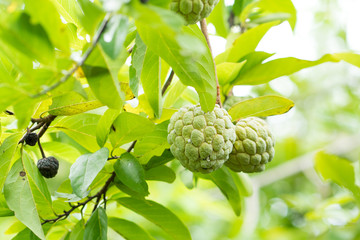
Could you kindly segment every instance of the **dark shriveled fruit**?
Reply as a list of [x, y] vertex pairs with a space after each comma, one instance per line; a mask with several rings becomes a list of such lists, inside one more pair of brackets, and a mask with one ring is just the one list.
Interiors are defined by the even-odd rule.
[[49, 157], [44, 158], [40, 159], [37, 163], [37, 166], [41, 174], [46, 178], [51, 178], [55, 177], [58, 171], [59, 165], [59, 163], [57, 159], [51, 156]]
[[31, 133], [27, 133], [25, 137], [25, 142], [26, 144], [31, 146], [35, 146], [38, 140], [38, 135], [36, 133], [30, 132]]

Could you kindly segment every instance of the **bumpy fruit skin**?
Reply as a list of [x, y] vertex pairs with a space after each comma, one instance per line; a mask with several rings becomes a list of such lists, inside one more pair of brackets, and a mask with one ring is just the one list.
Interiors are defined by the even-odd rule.
[[225, 109], [223, 109], [216, 105], [213, 111], [204, 113], [199, 105], [192, 105], [183, 107], [171, 117], [168, 127], [168, 141], [171, 146], [170, 149], [172, 153], [181, 163], [184, 167], [194, 172], [209, 173], [221, 167], [228, 158], [230, 153], [231, 153], [236, 136], [235, 135], [234, 126], [229, 115]]
[[37, 163], [37, 166], [41, 174], [46, 178], [51, 178], [55, 177], [58, 171], [59, 165], [59, 163], [57, 159], [51, 156], [49, 157], [40, 159]]
[[38, 135], [36, 133], [30, 132], [31, 133], [27, 133], [25, 137], [25, 142], [26, 144], [31, 146], [35, 146], [38, 140]]
[[172, 10], [180, 14], [184, 17], [187, 22], [187, 24], [194, 24], [204, 18], [208, 17], [215, 6], [218, 2], [220, 0], [172, 0], [170, 7], [171, 9]]
[[224, 164], [232, 170], [238, 172], [242, 171], [247, 173], [258, 172], [265, 170], [265, 164], [269, 162], [273, 159], [275, 151], [274, 150], [274, 138], [268, 127], [267, 123], [263, 120], [259, 118], [253, 117], [249, 117], [244, 119], [239, 120], [235, 126], [236, 138], [233, 149], [229, 157], [229, 160]]

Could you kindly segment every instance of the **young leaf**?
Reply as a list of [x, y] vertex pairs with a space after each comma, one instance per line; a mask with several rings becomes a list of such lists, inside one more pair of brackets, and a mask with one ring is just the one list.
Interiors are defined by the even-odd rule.
[[152, 132], [155, 126], [151, 121], [146, 118], [139, 115], [126, 112], [122, 112], [115, 120], [113, 124], [115, 130], [110, 133], [109, 137], [113, 147], [118, 147], [125, 143], [133, 141], [146, 135]]
[[5, 198], [3, 194], [1, 194], [0, 197], [0, 217], [14, 216], [14, 212], [10, 210], [10, 209], [7, 204]]
[[70, 240], [83, 240], [84, 238], [85, 226], [84, 219], [80, 219], [82, 220], [78, 221], [71, 231], [69, 237]]
[[147, 47], [146, 46], [143, 42], [137, 32], [136, 36], [134, 48], [133, 49], [131, 57], [131, 65], [129, 70], [130, 80], [130, 87], [135, 96], [138, 96], [138, 90], [140, 79], [141, 74], [144, 61], [144, 59]]
[[73, 165], [71, 166], [70, 171], [69, 179], [71, 180], [71, 185], [75, 194], [80, 197], [84, 197], [86, 193], [88, 188], [98, 174], [104, 166], [107, 161], [109, 154], [109, 150], [106, 148], [101, 148], [101, 149], [92, 154], [85, 154], [79, 157]]
[[114, 165], [114, 169], [117, 176], [120, 181], [132, 190], [139, 193], [144, 196], [146, 196], [149, 194], [148, 190], [148, 186], [145, 180], [145, 175], [143, 167], [141, 165], [135, 157], [131, 154], [126, 152], [121, 155], [121, 156]]
[[226, 39], [229, 32], [228, 13], [224, 0], [220, 0], [211, 13], [207, 19], [208, 22], [213, 24], [216, 30], [217, 35], [218, 35]]
[[80, 6], [81, 10], [77, 12], [77, 15], [81, 24], [88, 33], [92, 36], [93, 36], [99, 24], [104, 17], [105, 15], [104, 11], [94, 3], [89, 0], [79, 0], [77, 1]]
[[106, 212], [102, 207], [98, 207], [92, 214], [85, 226], [84, 239], [89, 240], [106, 240], [107, 238], [107, 217]]
[[226, 168], [221, 168], [209, 174], [197, 174], [197, 176], [201, 177], [201, 178], [210, 180], [215, 183], [224, 195], [228, 200], [233, 209], [235, 214], [240, 217], [241, 209], [241, 197], [239, 191], [239, 190], [233, 177], [230, 173], [230, 171]]
[[142, 200], [131, 198], [126, 197], [122, 198], [119, 198], [115, 200], [123, 206], [141, 215], [161, 228], [167, 233], [174, 239], [184, 240], [191, 239], [191, 236], [189, 231], [176, 215], [169, 210], [163, 206], [153, 201], [147, 200]]
[[115, 231], [123, 237], [128, 240], [140, 240], [138, 239], [145, 240], [156, 240], [151, 236], [142, 228], [138, 225], [130, 221], [124, 219], [112, 217], [108, 219], [108, 225]]
[[2, 143], [0, 147], [0, 160], [1, 158], [0, 165], [0, 189], [2, 189], [5, 182], [6, 176], [7, 176], [10, 169], [10, 165], [15, 154], [18, 143], [21, 137], [20, 133], [16, 134], [13, 134], [6, 138]]
[[13, 165], [6, 180], [4, 188], [4, 192], [5, 198], [9, 207], [15, 214], [16, 218], [29, 228], [33, 232], [42, 239], [46, 239], [43, 231], [38, 213], [36, 208], [34, 196], [31, 191], [29, 183], [27, 179], [26, 173], [24, 169], [20, 158]]
[[125, 17], [121, 15], [114, 15], [109, 21], [104, 32], [103, 33], [99, 41], [100, 44], [105, 53], [112, 59], [116, 59], [120, 53], [122, 51], [124, 42], [127, 34], [128, 26], [128, 18]]
[[235, 79], [246, 62], [247, 61], [243, 61], [239, 63], [226, 62], [222, 63], [221, 63], [217, 65], [217, 72], [220, 86], [223, 86], [231, 82]]
[[151, 158], [145, 166], [145, 170], [146, 170], [160, 166], [167, 163], [168, 162], [174, 159], [174, 157], [169, 149], [168, 149], [164, 151], [161, 156], [155, 156]]
[[251, 29], [240, 35], [235, 41], [231, 47], [224, 52], [220, 54], [215, 58], [216, 64], [219, 64], [225, 62], [238, 62], [241, 58], [250, 53], [254, 51], [260, 41], [267, 31], [272, 27], [279, 24], [279, 21], [263, 24]]
[[252, 116], [259, 117], [264, 117], [274, 115], [282, 114], [287, 112], [295, 105], [292, 101], [284, 97], [268, 95], [269, 96], [263, 96], [243, 101], [236, 104], [231, 107], [228, 112], [234, 121], [235, 120]]
[[319, 175], [325, 180], [330, 180], [341, 186], [346, 188], [352, 192], [358, 201], [360, 201], [360, 189], [357, 185], [355, 181], [355, 171], [354, 167], [351, 162], [343, 158], [339, 157], [335, 155], [328, 154], [322, 151], [316, 154], [315, 159], [315, 168]]
[[108, 137], [108, 135], [110, 131], [111, 126], [116, 118], [119, 114], [122, 111], [118, 109], [108, 109], [103, 115], [100, 119], [100, 120], [96, 128], [96, 139], [99, 146], [102, 147], [104, 146]]
[[213, 109], [215, 104], [216, 98], [215, 70], [211, 54], [204, 37], [197, 25], [185, 26], [181, 29], [182, 21], [178, 16], [170, 11], [151, 6], [146, 8], [138, 4], [136, 10], [140, 13], [135, 22], [139, 34], [146, 45], [153, 51], [167, 62], [172, 68], [183, 84], [191, 86], [195, 88], [199, 95], [201, 106], [204, 111], [208, 111]]

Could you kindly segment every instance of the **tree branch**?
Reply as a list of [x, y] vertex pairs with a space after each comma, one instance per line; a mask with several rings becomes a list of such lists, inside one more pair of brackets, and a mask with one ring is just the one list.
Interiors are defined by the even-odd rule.
[[220, 93], [220, 88], [218, 78], [217, 76], [216, 65], [215, 61], [213, 57], [212, 50], [211, 46], [207, 29], [207, 25], [206, 20], [205, 18], [200, 21], [201, 30], [203, 34], [204, 35], [207, 42], [208, 46], [209, 47], [213, 62], [214, 66], [215, 74], [216, 86], [217, 90], [217, 94], [216, 103], [219, 104], [220, 107], [222, 107]]
[[99, 28], [99, 29], [95, 35], [92, 42], [90, 46], [86, 51], [79, 62], [62, 77], [59, 81], [43, 90], [37, 94], [31, 96], [32, 98], [36, 98], [41, 96], [56, 88], [60, 85], [68, 80], [75, 72], [78, 68], [84, 64], [86, 60], [89, 56], [96, 46], [110, 19], [112, 14], [108, 13], [104, 18], [104, 19]]
[[174, 72], [173, 69], [172, 69], [170, 74], [163, 87], [162, 91], [162, 95], [164, 95], [164, 93], [165, 93], [167, 89], [170, 85], [174, 76]]

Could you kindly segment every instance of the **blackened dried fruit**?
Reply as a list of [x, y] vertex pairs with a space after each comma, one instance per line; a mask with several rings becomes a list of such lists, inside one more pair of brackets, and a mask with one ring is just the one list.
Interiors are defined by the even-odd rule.
[[58, 171], [59, 165], [59, 164], [58, 160], [54, 157], [50, 156], [50, 157], [43, 158], [41, 159], [37, 162], [37, 166], [41, 174], [46, 178], [51, 178], [55, 177]]
[[25, 142], [26, 144], [31, 146], [35, 146], [38, 140], [38, 135], [36, 133], [30, 132], [31, 133], [27, 133], [25, 137]]

